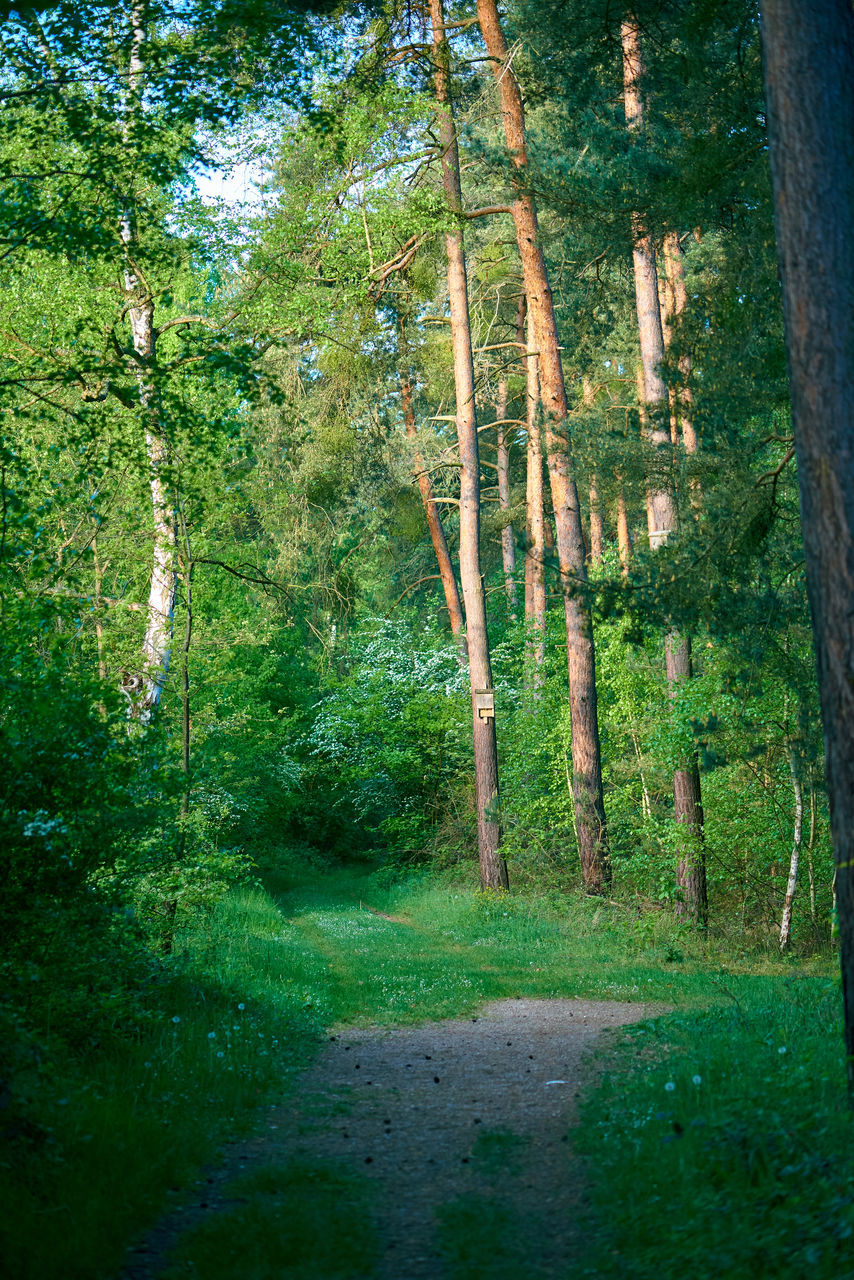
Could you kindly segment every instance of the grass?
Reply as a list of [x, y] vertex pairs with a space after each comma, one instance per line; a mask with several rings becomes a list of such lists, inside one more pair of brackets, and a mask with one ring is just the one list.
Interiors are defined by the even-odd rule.
[[380, 1249], [370, 1221], [369, 1193], [365, 1180], [327, 1166], [295, 1162], [283, 1168], [266, 1169], [236, 1180], [227, 1191], [243, 1203], [216, 1215], [184, 1236], [162, 1280], [179, 1280], [191, 1274], [196, 1280], [215, 1280], [224, 1275], [250, 1280], [354, 1280], [371, 1275]]
[[[665, 916], [640, 918], [609, 904], [486, 894], [423, 879], [390, 886], [379, 877], [338, 870], [319, 879], [233, 892], [177, 939], [176, 955], [128, 996], [134, 1016], [93, 1022], [92, 1034], [72, 1035], [72, 1018], [57, 1018], [37, 1068], [29, 1068], [24, 1132], [4, 1145], [0, 1168], [4, 1269], [12, 1280], [90, 1280], [115, 1274], [130, 1243], [226, 1137], [252, 1128], [261, 1105], [283, 1092], [335, 1022], [401, 1024], [465, 1014], [487, 1000], [518, 995], [640, 1000], [666, 1005], [675, 1011], [624, 1036], [625, 1062], [587, 1099], [581, 1130], [594, 1195], [588, 1274], [667, 1277], [843, 1275], [852, 1219], [851, 1121], [842, 1109], [843, 1073], [835, 988], [817, 960], [811, 972], [772, 957], [729, 957], [721, 946], [692, 936]], [[369, 1274], [375, 1247], [366, 1228], [365, 1189], [333, 1169], [296, 1165], [242, 1186], [246, 1202], [206, 1224], [184, 1243], [170, 1275], [196, 1274], [213, 1278]], [[481, 1235], [492, 1238], [492, 1276], [519, 1268], [512, 1206], [462, 1199], [446, 1209], [439, 1232], [450, 1276], [473, 1276]], [[480, 1160], [513, 1159], [507, 1135], [485, 1135]], [[327, 1241], [332, 1252], [322, 1265], [293, 1233], [311, 1221], [309, 1235]], [[250, 1237], [259, 1243], [248, 1261], [228, 1250]], [[365, 1270], [334, 1271], [336, 1248]], [[345, 1206], [339, 1230], [332, 1205]], [[63, 976], [53, 976], [61, 1000]]]
[[473, 1194], [461, 1197], [442, 1207], [439, 1213], [438, 1244], [449, 1280], [517, 1280], [522, 1276], [537, 1280], [544, 1274], [531, 1261], [527, 1229], [529, 1225], [513, 1207], [496, 1196]]
[[597, 1245], [586, 1274], [645, 1280], [702, 1276], [742, 1280], [854, 1277], [854, 1123], [845, 1102], [839, 995], [834, 981], [791, 978], [735, 983], [730, 999], [704, 1011], [681, 1011], [647, 1026], [626, 1029], [622, 1068], [605, 1077], [583, 1106], [575, 1144], [588, 1158], [595, 1203], [588, 1233]]

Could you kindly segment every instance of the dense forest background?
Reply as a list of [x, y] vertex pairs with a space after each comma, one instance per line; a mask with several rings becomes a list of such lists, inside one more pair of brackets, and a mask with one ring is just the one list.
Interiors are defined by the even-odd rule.
[[[513, 220], [521, 182], [502, 127], [507, 110], [471, 4], [446, 9], [449, 99], [437, 98], [436, 24], [421, 6], [312, 6], [172, 0], [82, 3], [3, 8], [0, 214], [0, 647], [2, 1032], [8, 1140], [40, 1148], [53, 1055], [133, 1037], [160, 1016], [157, 991], [179, 980], [186, 931], [207, 928], [229, 889], [358, 863], [386, 887], [416, 871], [474, 886], [486, 831], [497, 830], [511, 888], [566, 907], [594, 894], [647, 939], [669, 929], [667, 947], [822, 964], [833, 943], [833, 876], [813, 643], [806, 594], [770, 184], [757, 12], [748, 0], [639, 1], [626, 9], [603, 0], [518, 0], [500, 18], [527, 119], [525, 191], [533, 193], [558, 331], [567, 414], [560, 424], [538, 398], [535, 342]], [[464, 232], [476, 416], [479, 549], [495, 719], [474, 713], [495, 734], [500, 801], [476, 794], [465, 612], [456, 578], [467, 554], [455, 370], [446, 240]], [[579, 771], [567, 679], [567, 599], [592, 621], [604, 815], [594, 875], [579, 842]], [[584, 543], [582, 561], [567, 573], [549, 470], [558, 454], [571, 460]], [[650, 361], [638, 319], [638, 254], [646, 242], [657, 265], [663, 359]], [[449, 204], [442, 128], [453, 108], [462, 204]], [[663, 494], [671, 505], [663, 538], [652, 509]], [[677, 779], [698, 785], [687, 817]], [[669, 660], [681, 648], [690, 658], [675, 678]]]

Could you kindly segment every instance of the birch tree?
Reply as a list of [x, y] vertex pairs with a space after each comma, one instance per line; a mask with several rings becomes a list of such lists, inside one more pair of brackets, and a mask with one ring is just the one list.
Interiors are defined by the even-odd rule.
[[[149, 471], [153, 529], [152, 566], [148, 596], [141, 673], [123, 675], [123, 686], [129, 696], [134, 717], [147, 723], [160, 700], [170, 664], [173, 618], [177, 589], [176, 500], [171, 493], [169, 449], [156, 382], [157, 358], [154, 297], [143, 276], [139, 261], [139, 236], [136, 195], [132, 189], [124, 193], [119, 232], [123, 255], [123, 284], [133, 352], [131, 364], [138, 391]], [[131, 158], [136, 148], [144, 106], [146, 49], [148, 16], [146, 3], [133, 3], [128, 16], [127, 92], [122, 140]]]

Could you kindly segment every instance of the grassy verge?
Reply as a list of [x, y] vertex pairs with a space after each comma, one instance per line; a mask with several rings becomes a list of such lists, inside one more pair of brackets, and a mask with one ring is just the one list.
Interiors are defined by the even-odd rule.
[[183, 1238], [162, 1280], [179, 1280], [189, 1274], [200, 1280], [219, 1280], [226, 1275], [244, 1280], [368, 1280], [380, 1252], [370, 1218], [370, 1196], [366, 1181], [329, 1166], [294, 1162], [286, 1167], [264, 1169], [235, 1181], [229, 1191], [242, 1202], [235, 1208], [211, 1218]]
[[[284, 921], [272, 902], [258, 893], [240, 896], [227, 911], [195, 929], [183, 952], [164, 965], [125, 955], [125, 967], [109, 975], [103, 989], [86, 996], [104, 959], [92, 952], [76, 974], [67, 953], [40, 970], [40, 985], [51, 989], [38, 1010], [14, 1009], [17, 1056], [7, 1088], [10, 1104], [0, 1116], [0, 1249], [4, 1274], [15, 1280], [82, 1280], [115, 1275], [135, 1234], [156, 1217], [170, 1190], [186, 1183], [226, 1135], [252, 1126], [260, 1104], [283, 1086], [319, 1043], [323, 1019], [304, 986], [292, 978], [286, 952], [275, 972], [259, 963], [266, 947], [272, 951]], [[224, 942], [222, 929], [240, 929], [240, 942]]]
[[695, 1276], [742, 1280], [854, 1276], [854, 1122], [845, 1104], [839, 994], [831, 980], [768, 978], [734, 984], [727, 1002], [703, 1011], [680, 1012], [643, 1027], [629, 1028], [624, 1039], [624, 1068], [605, 1078], [584, 1103], [576, 1144], [588, 1155], [594, 1198], [590, 1235], [596, 1245], [586, 1273], [594, 1276], [657, 1280]]
[[[421, 880], [389, 886], [379, 877], [341, 871], [307, 882], [232, 893], [206, 918], [180, 936], [173, 959], [106, 984], [86, 1016], [63, 956], [42, 981], [53, 986], [57, 1003], [12, 1077], [15, 1123], [7, 1126], [0, 1167], [4, 1271], [16, 1280], [87, 1280], [116, 1274], [127, 1246], [226, 1136], [252, 1127], [260, 1105], [285, 1091], [296, 1070], [314, 1054], [325, 1028], [337, 1022], [405, 1023], [463, 1014], [489, 998], [569, 995], [663, 1002], [677, 1011], [627, 1039], [626, 1071], [596, 1092], [585, 1116], [592, 1179], [601, 1206], [593, 1237], [607, 1242], [592, 1274], [606, 1275], [618, 1255], [621, 1272], [642, 1277], [654, 1266], [659, 1274], [802, 1276], [805, 1258], [839, 1257], [850, 1216], [850, 1124], [839, 1109], [842, 1081], [834, 996], [827, 976], [803, 974], [793, 962], [736, 960], [685, 934], [667, 918], [639, 919], [606, 904], [485, 895], [457, 886]], [[721, 1270], [703, 1262], [719, 1246], [727, 1267], [729, 1230], [720, 1224], [723, 1208], [756, 1205], [750, 1232], [775, 1219], [778, 1243], [773, 1269]], [[294, 1216], [277, 1218], [275, 1189], [254, 1188], [241, 1235], [258, 1213], [274, 1259], [292, 1255], [295, 1277], [319, 1268], [294, 1234]], [[336, 1171], [286, 1170], [291, 1202], [361, 1201], [358, 1187], [338, 1187]], [[210, 1225], [211, 1275], [228, 1275], [215, 1223]], [[662, 1269], [664, 1231], [676, 1236], [671, 1272]], [[359, 1265], [369, 1270], [373, 1244], [363, 1234]], [[461, 1275], [469, 1264], [449, 1246], [449, 1264]], [[461, 1234], [449, 1220], [443, 1229], [459, 1242]], [[250, 1275], [267, 1275], [262, 1257]]]

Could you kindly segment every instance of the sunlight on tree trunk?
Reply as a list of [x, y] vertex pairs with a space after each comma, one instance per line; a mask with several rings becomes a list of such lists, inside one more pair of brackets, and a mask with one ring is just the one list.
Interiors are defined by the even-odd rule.
[[[133, 717], [147, 723], [160, 700], [170, 664], [173, 616], [177, 587], [176, 538], [174, 507], [168, 496], [170, 458], [159, 417], [155, 384], [156, 342], [153, 299], [135, 261], [139, 246], [133, 196], [128, 196], [120, 224], [120, 237], [124, 253], [123, 281], [134, 354], [133, 372], [138, 386], [148, 460], [153, 522], [153, 564], [149, 589], [146, 627], [142, 649], [142, 674], [125, 677], [124, 686], [130, 698]], [[145, 41], [144, 6], [136, 3], [131, 12], [127, 118], [124, 131], [126, 144], [130, 144], [135, 116], [142, 111], [143, 50]]]
[[506, 144], [512, 167], [514, 198], [512, 209], [528, 305], [538, 355], [540, 394], [545, 413], [545, 437], [566, 619], [572, 737], [573, 787], [576, 832], [584, 883], [588, 892], [603, 893], [610, 883], [611, 869], [603, 795], [592, 623], [588, 599], [584, 541], [577, 488], [572, 469], [567, 428], [567, 405], [553, 300], [539, 234], [536, 206], [528, 184], [528, 163], [523, 102], [500, 23], [495, 0], [477, 0], [478, 19], [500, 96]]
[[[526, 676], [529, 685], [537, 697], [542, 684], [545, 656], [546, 610], [545, 571], [545, 532], [541, 430], [537, 357], [530, 314], [527, 318], [526, 373], [527, 471], [526, 480], [526, 582], [525, 617], [530, 637], [526, 655]], [[526, 333], [524, 317], [520, 317], [516, 337], [521, 343]]]
[[[498, 422], [497, 431], [497, 477], [500, 512], [507, 514], [510, 510], [510, 485], [507, 411], [508, 413], [508, 395], [506, 375], [499, 379], [496, 410]], [[515, 579], [516, 567], [516, 549], [514, 532], [512, 522], [508, 519], [501, 529], [502, 561], [509, 616], [514, 618], [517, 605], [517, 592]]]
[[464, 248], [459, 159], [449, 80], [449, 49], [445, 35], [442, 0], [431, 0], [430, 9], [433, 34], [434, 76], [442, 151], [443, 184], [452, 226], [445, 235], [457, 410], [456, 417], [460, 456], [460, 571], [465, 609], [473, 714], [473, 733], [479, 854], [483, 888], [508, 888], [507, 866], [500, 852], [499, 793], [495, 714], [487, 714], [490, 695], [494, 698], [482, 574], [480, 564], [480, 469], [475, 403], [475, 386]]
[[[684, 314], [687, 304], [687, 293], [685, 284], [683, 254], [678, 233], [673, 230], [663, 238], [663, 255], [668, 286], [668, 319], [669, 339], [664, 343], [667, 349], [670, 345], [674, 327]], [[678, 358], [679, 383], [673, 390], [675, 425], [681, 432], [682, 443], [687, 455], [694, 455], [698, 452], [699, 442], [692, 418], [693, 402], [693, 392], [691, 386], [691, 355], [683, 349]]]
[[407, 369], [400, 373], [399, 383], [402, 409], [406, 433], [414, 448], [413, 461], [413, 474], [417, 482], [438, 567], [452, 633], [457, 638], [462, 663], [466, 660], [466, 647], [463, 629], [463, 613], [455, 574], [438, 506], [434, 499], [431, 480], [425, 468], [424, 460], [417, 446], [418, 432], [414, 409], [411, 380]]
[[624, 485], [621, 483], [618, 493], [617, 502], [617, 516], [616, 520], [618, 544], [618, 552], [621, 568], [621, 573], [624, 578], [628, 576], [631, 553], [631, 539], [629, 529]]

